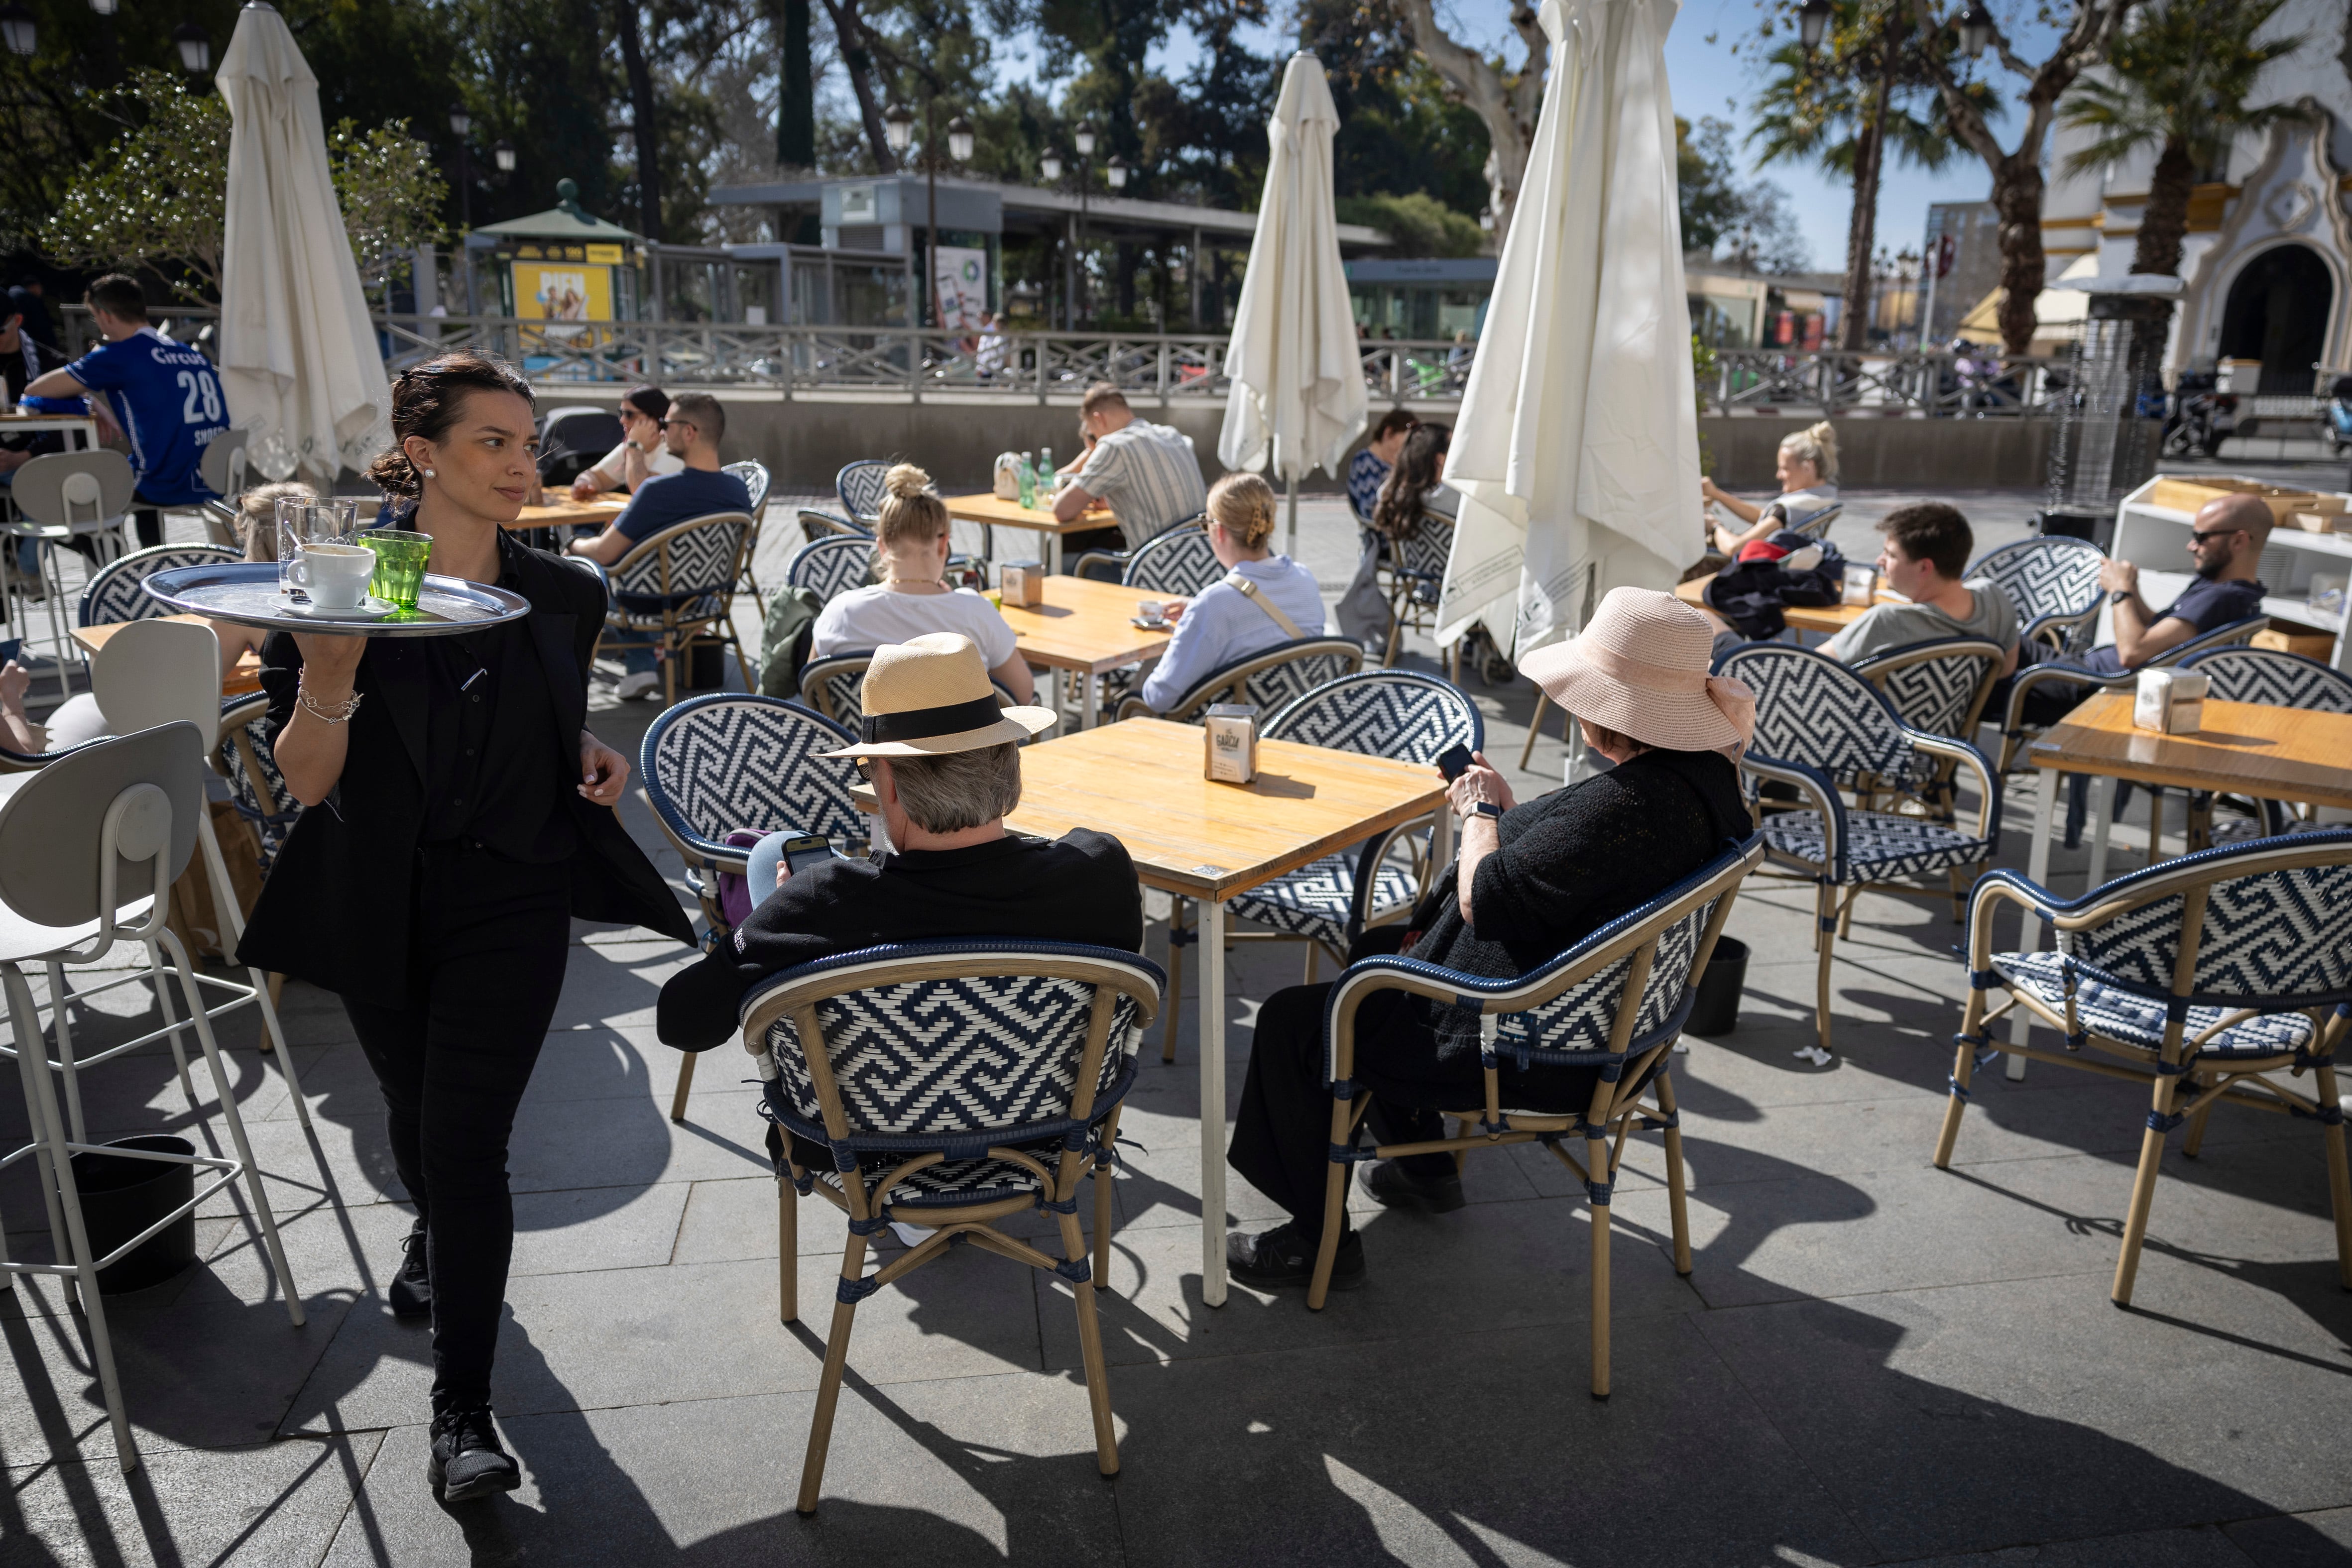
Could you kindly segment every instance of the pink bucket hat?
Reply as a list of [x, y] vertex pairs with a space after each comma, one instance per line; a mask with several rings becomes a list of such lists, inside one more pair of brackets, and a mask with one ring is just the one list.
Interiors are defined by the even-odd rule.
[[1752, 738], [1756, 697], [1751, 689], [1735, 678], [1708, 675], [1715, 626], [1701, 612], [1667, 593], [1621, 586], [1607, 593], [1581, 634], [1528, 653], [1519, 667], [1553, 702], [1578, 717], [1662, 749], [1721, 752], [1736, 762]]

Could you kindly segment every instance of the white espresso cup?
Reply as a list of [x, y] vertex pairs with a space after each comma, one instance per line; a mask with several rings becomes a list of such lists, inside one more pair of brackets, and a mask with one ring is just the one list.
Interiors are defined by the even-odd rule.
[[289, 576], [295, 586], [303, 590], [319, 608], [328, 610], [352, 610], [362, 604], [376, 565], [376, 553], [366, 546], [304, 543], [289, 564]]

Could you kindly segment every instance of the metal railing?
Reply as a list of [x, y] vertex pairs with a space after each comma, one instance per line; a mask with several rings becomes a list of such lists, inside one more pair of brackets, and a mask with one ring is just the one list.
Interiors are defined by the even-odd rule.
[[1820, 411], [1824, 413], [1874, 413], [1929, 417], [1996, 417], [2046, 416], [2056, 413], [2072, 387], [2064, 360], [1962, 356], [1941, 350], [1887, 353], [1833, 351], [1790, 353], [1766, 350], [1720, 349], [1702, 393], [1713, 413]]

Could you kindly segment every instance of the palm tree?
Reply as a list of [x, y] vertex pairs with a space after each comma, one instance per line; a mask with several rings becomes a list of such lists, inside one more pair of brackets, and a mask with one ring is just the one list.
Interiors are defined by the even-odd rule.
[[2285, 0], [2170, 0], [2158, 10], [2141, 12], [2139, 23], [2117, 39], [2109, 56], [2111, 77], [2084, 78], [2061, 106], [2063, 124], [2093, 132], [2094, 140], [2068, 159], [2069, 173], [2091, 172], [2153, 147], [2158, 152], [2137, 230], [2131, 272], [2169, 275], [2179, 272], [2189, 199], [2199, 175], [2222, 164], [2238, 135], [2304, 116], [2299, 108], [2284, 103], [2249, 108], [2246, 101], [2263, 68], [2301, 46], [2302, 36], [2257, 43], [2254, 37], [2281, 8]]
[[[1942, 169], [1959, 151], [1940, 98], [1933, 92], [1912, 31], [1910, 11], [1900, 0], [1832, 0], [1834, 11], [1821, 51], [1808, 51], [1798, 42], [1786, 43], [1766, 57], [1771, 72], [1753, 105], [1757, 120], [1746, 141], [1758, 151], [1759, 164], [1813, 162], [1854, 183], [1846, 260], [1841, 346], [1852, 351], [1864, 348], [1870, 310], [1871, 262], [1875, 247], [1875, 214], [1885, 152], [1891, 147], [1899, 162], [1930, 171]], [[1964, 94], [1988, 119], [1999, 116], [2000, 104], [1984, 84], [1972, 84]]]

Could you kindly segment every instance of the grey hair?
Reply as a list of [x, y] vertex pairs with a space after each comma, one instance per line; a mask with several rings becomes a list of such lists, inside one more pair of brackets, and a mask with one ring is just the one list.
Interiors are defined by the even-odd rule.
[[1020, 803], [1022, 786], [1018, 747], [1011, 742], [973, 750], [928, 757], [892, 757], [887, 758], [899, 800], [910, 820], [927, 831], [943, 835], [976, 827], [1011, 814]]

